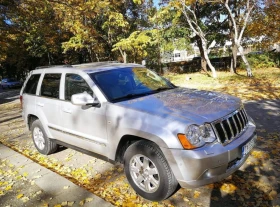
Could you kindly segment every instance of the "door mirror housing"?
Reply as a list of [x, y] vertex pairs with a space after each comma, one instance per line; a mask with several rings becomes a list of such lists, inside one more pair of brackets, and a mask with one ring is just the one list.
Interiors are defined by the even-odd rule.
[[75, 105], [86, 106], [86, 105], [93, 106], [100, 106], [100, 102], [96, 99], [98, 98], [93, 98], [91, 95], [86, 92], [81, 93], [75, 94], [71, 96], [71, 103]]

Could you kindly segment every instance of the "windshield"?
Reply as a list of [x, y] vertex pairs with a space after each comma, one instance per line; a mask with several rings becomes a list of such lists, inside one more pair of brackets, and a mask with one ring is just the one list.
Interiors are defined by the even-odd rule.
[[89, 74], [93, 80], [99, 87], [103, 92], [106, 97], [111, 101], [119, 101], [136, 97], [143, 96], [158, 92], [162, 90], [166, 90], [174, 88], [174, 87], [170, 82], [163, 78], [159, 76], [155, 73], [145, 68], [121, 68], [119, 69], [115, 69], [102, 72], [95, 73]]

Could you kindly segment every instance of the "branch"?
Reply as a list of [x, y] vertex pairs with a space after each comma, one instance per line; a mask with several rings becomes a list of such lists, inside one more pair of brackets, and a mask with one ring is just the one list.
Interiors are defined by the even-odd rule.
[[254, 5], [250, 6], [250, 0], [247, 0], [247, 9], [248, 11], [245, 16], [244, 23], [240, 32], [238, 39], [239, 43], [241, 41], [243, 34], [247, 25], [250, 14], [253, 9], [255, 5], [253, 4]]
[[224, 3], [225, 6], [227, 10], [232, 21], [235, 33], [235, 36], [237, 39], [238, 35], [238, 34], [236, 22], [232, 13], [232, 12], [229, 7], [228, 2], [230, 0], [226, 0]]
[[[180, 8], [180, 9], [186, 18], [187, 21], [190, 27], [194, 32], [196, 35], [199, 35], [199, 32], [193, 27], [191, 19], [187, 13], [185, 9], [187, 8], [183, 0], [180, 0], [181, 4], [182, 4], [183, 8]], [[196, 25], [195, 21], [194, 24]]]

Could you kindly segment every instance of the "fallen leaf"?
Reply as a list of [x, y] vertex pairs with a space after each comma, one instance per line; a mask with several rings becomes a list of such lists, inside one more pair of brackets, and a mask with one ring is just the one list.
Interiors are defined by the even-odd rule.
[[231, 184], [225, 183], [220, 187], [221, 190], [227, 193], [234, 193], [237, 188], [236, 186], [230, 183]]
[[17, 197], [17, 199], [19, 199], [23, 197], [23, 194], [18, 194]]
[[68, 202], [68, 206], [71, 206], [69, 207], [73, 206], [74, 202]]
[[83, 206], [85, 204], [85, 200], [81, 200], [79, 203], [80, 206]]
[[86, 202], [90, 202], [94, 199], [92, 198], [86, 198], [85, 202], [86, 200]]
[[26, 197], [22, 197], [21, 199], [24, 203], [25, 202], [29, 201], [29, 198], [25, 196]]
[[198, 191], [194, 191], [194, 196], [192, 197], [197, 198], [200, 196], [200, 192]]

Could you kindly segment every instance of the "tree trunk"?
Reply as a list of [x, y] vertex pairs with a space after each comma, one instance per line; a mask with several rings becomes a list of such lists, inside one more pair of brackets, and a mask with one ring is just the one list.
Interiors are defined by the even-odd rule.
[[232, 48], [232, 54], [231, 63], [231, 67], [230, 72], [232, 73], [236, 73], [237, 65], [237, 54], [238, 50], [236, 45], [233, 43]]
[[127, 63], [127, 55], [125, 51], [123, 53], [123, 59], [124, 63]]
[[207, 53], [205, 53], [205, 58], [207, 63], [209, 67], [212, 72], [212, 74], [213, 78], [217, 78], [216, 70], [215, 69], [211, 63]]
[[118, 48], [122, 56], [124, 64], [125, 63], [127, 63], [127, 55], [125, 51], [124, 51], [120, 48]]
[[236, 47], [238, 47], [238, 50], [241, 56], [243, 61], [245, 64], [247, 72], [247, 76], [250, 77], [252, 77], [253, 76], [251, 68], [249, 63], [245, 55], [244, 56], [243, 48], [240, 44]]
[[204, 54], [204, 52], [201, 39], [197, 34], [196, 37], [197, 45], [198, 45], [201, 56], [201, 70], [205, 70], [203, 71], [207, 72], [207, 64]]
[[88, 47], [88, 49], [87, 47], [89, 56], [91, 62], [94, 62], [93, 56], [91, 48]]
[[212, 73], [213, 78], [217, 78], [216, 70], [215, 69], [210, 61], [209, 56], [208, 58], [207, 47], [207, 43], [202, 39], [201, 39], [203, 51], [204, 53], [204, 57], [207, 63], [207, 64], [209, 67]]

